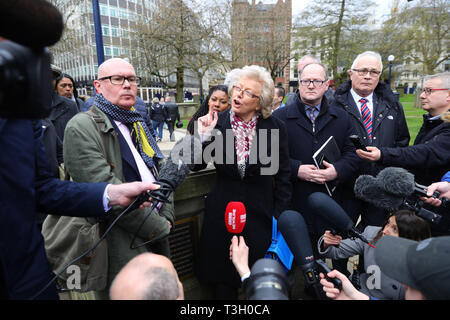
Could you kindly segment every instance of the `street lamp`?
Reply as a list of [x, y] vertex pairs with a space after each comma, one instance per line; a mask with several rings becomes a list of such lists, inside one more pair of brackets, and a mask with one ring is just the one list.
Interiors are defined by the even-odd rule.
[[388, 80], [390, 88], [391, 86], [391, 77], [392, 63], [395, 57], [393, 55], [389, 55], [388, 57], [389, 65], [389, 75]]

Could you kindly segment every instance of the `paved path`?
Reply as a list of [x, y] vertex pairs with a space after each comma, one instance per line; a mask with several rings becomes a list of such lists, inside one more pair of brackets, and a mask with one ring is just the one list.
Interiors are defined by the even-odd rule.
[[182, 127], [184, 128], [177, 128], [174, 130], [175, 136], [175, 141], [170, 141], [170, 135], [168, 130], [167, 129], [163, 129], [163, 136], [162, 141], [158, 142], [158, 145], [162, 153], [167, 157], [169, 156], [170, 152], [177, 141], [181, 139], [185, 136], [187, 132], [186, 128]]

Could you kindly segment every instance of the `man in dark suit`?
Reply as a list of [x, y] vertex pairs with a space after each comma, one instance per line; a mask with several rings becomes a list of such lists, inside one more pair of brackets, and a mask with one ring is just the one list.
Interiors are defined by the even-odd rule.
[[[328, 88], [326, 67], [321, 64], [313, 63], [304, 67], [300, 73], [299, 88], [299, 93], [296, 97], [295, 101], [276, 111], [272, 114], [285, 122], [288, 133], [290, 163], [293, 186], [292, 204], [294, 209], [303, 214], [315, 244], [315, 238], [323, 231], [317, 221], [315, 213], [310, 211], [307, 204], [308, 196], [314, 192], [320, 192], [327, 193], [324, 183], [334, 182], [338, 185], [332, 196], [338, 200], [344, 183], [355, 174], [360, 161], [356, 155], [355, 150], [349, 138], [353, 129], [347, 113], [329, 104], [324, 95]], [[318, 169], [314, 164], [312, 156], [327, 140], [330, 136], [334, 137], [341, 153], [341, 158], [333, 163], [324, 162], [325, 169]]]
[[[381, 57], [377, 52], [366, 51], [357, 56], [353, 63], [350, 72], [350, 80], [341, 85], [335, 92], [335, 104], [349, 114], [353, 126], [354, 134], [359, 135], [365, 145], [380, 147], [403, 147], [408, 146], [410, 137], [402, 105], [396, 100], [390, 88], [387, 84], [378, 81], [383, 67]], [[342, 207], [346, 210], [356, 224], [360, 213], [362, 217], [362, 228], [368, 225], [381, 226], [386, 219], [388, 213], [381, 209], [369, 205], [365, 202], [355, 198], [351, 191]], [[374, 176], [386, 166], [376, 163], [363, 162], [360, 172], [348, 183], [351, 187], [359, 174], [369, 174]]]

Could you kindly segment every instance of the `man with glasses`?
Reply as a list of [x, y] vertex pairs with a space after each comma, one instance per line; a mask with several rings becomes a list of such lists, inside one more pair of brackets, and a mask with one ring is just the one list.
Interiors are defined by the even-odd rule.
[[424, 120], [423, 124], [412, 146], [398, 148], [392, 147], [379, 147], [373, 146], [367, 148], [369, 152], [365, 152], [361, 150], [357, 151], [358, 155], [365, 160], [376, 162], [384, 166], [395, 166], [402, 167], [412, 172], [415, 176], [415, 181], [420, 184], [427, 186], [440, 179], [450, 169], [450, 123], [442, 121], [441, 117], [444, 113], [450, 110], [450, 72], [446, 72], [424, 77], [423, 91], [420, 96], [422, 103], [422, 108], [428, 112], [423, 116]]
[[[67, 172], [75, 181], [92, 182], [109, 182], [114, 184], [129, 181], [154, 181], [158, 179], [158, 168], [163, 156], [147, 124], [140, 113], [135, 110], [137, 87], [140, 83], [140, 78], [136, 76], [133, 66], [125, 60], [118, 58], [114, 58], [106, 61], [98, 67], [98, 79], [93, 82], [98, 93], [91, 109], [87, 112], [77, 114], [68, 124], [65, 132], [64, 153]], [[131, 249], [130, 244], [136, 234], [134, 245], [168, 235], [174, 222], [173, 202], [171, 198], [170, 202], [158, 207], [159, 214], [154, 211], [145, 221], [149, 208], [135, 210], [120, 219], [108, 235], [108, 273], [106, 289], [98, 293], [99, 298], [108, 299], [109, 285], [124, 265], [134, 257], [149, 250], [169, 257], [169, 244], [167, 238], [156, 241], [147, 246], [142, 246], [136, 249]], [[124, 207], [116, 207], [111, 210], [114, 217], [123, 211]], [[113, 220], [107, 220], [105, 227]]]
[[[381, 57], [378, 53], [371, 51], [366, 51], [356, 57], [349, 72], [350, 80], [341, 85], [335, 92], [335, 104], [348, 113], [354, 128], [354, 134], [358, 135], [366, 146], [386, 147], [403, 147], [408, 146], [410, 137], [402, 105], [396, 100], [388, 84], [383, 83], [379, 81], [383, 66]], [[356, 223], [360, 214], [362, 219], [361, 225], [363, 228], [368, 225], [381, 226], [387, 217], [387, 212], [381, 209], [370, 206], [365, 202], [355, 198], [351, 188], [351, 194], [344, 195], [346, 199], [343, 203], [343, 207], [352, 219]], [[378, 163], [363, 162], [355, 179], [361, 174], [375, 175], [385, 167]], [[354, 180], [350, 180], [350, 184], [354, 185]]]
[[[352, 125], [347, 113], [339, 108], [329, 104], [325, 96], [328, 86], [328, 79], [326, 67], [318, 62], [304, 66], [299, 75], [299, 92], [293, 102], [274, 111], [273, 115], [285, 122], [288, 133], [288, 138], [291, 174], [293, 181], [292, 205], [293, 209], [301, 213], [305, 219], [312, 239], [312, 243], [316, 243], [325, 225], [317, 219], [317, 215], [309, 210], [307, 203], [308, 196], [314, 192], [328, 193], [324, 183], [335, 182], [337, 186], [333, 194], [333, 198], [338, 198], [342, 190], [343, 183], [354, 175], [361, 161], [355, 153], [355, 149], [349, 138], [352, 133]], [[314, 164], [312, 156], [330, 137], [334, 137], [341, 154], [341, 158], [333, 163], [323, 162], [324, 168], [319, 170]]]

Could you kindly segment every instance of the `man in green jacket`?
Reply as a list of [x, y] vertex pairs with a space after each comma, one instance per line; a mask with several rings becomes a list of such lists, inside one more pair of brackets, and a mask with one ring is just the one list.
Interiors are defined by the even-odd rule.
[[[106, 61], [98, 67], [98, 79], [93, 82], [98, 92], [91, 110], [85, 113], [80, 113], [70, 120], [65, 130], [64, 155], [66, 170], [74, 181], [93, 182], [107, 182], [115, 184], [131, 181], [157, 181], [157, 171], [163, 156], [149, 128], [142, 117], [134, 108], [140, 78], [136, 76], [133, 66], [123, 59], [114, 58]], [[108, 255], [108, 272], [106, 288], [98, 293], [100, 299], [108, 299], [109, 288], [116, 275], [133, 257], [149, 251], [169, 257], [170, 253], [167, 235], [174, 224], [174, 215], [173, 198], [170, 202], [160, 206], [144, 221], [149, 208], [135, 210], [122, 217], [107, 235]], [[113, 207], [112, 215], [116, 216], [122, 212], [124, 207]], [[131, 244], [135, 246], [156, 238], [151, 244], [132, 249]], [[111, 223], [112, 219], [106, 222], [106, 227]]]

